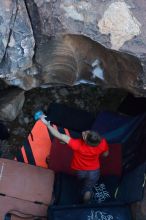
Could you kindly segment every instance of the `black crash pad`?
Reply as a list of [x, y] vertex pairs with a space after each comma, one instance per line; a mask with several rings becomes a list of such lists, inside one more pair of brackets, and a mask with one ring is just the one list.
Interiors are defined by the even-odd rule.
[[57, 125], [62, 127], [77, 131], [81, 131], [90, 130], [93, 123], [95, 119], [94, 115], [90, 113], [83, 110], [81, 110], [69, 107], [65, 105], [57, 103], [54, 103], [50, 105], [47, 111], [47, 120], [48, 120]]

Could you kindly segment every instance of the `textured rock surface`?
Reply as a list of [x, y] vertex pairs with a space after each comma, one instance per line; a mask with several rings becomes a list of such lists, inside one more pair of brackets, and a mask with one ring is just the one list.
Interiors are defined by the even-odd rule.
[[34, 54], [34, 45], [35, 43], [31, 26], [28, 14], [23, 0], [3, 0], [1, 1], [0, 12], [0, 32], [1, 36], [0, 41], [1, 48], [0, 49], [1, 50], [0, 59], [1, 63], [0, 64], [0, 78], [4, 79], [6, 80], [8, 84], [16, 85], [21, 87], [21, 78], [25, 78], [26, 72], [24, 71], [32, 67], [32, 58]]
[[[111, 37], [116, 36], [124, 43], [120, 45], [120, 49], [123, 50], [128, 51], [134, 54], [141, 54], [142, 52], [146, 53], [146, 48], [144, 47], [146, 40], [145, 38], [146, 34], [146, 22], [145, 13], [146, 5], [144, 0], [120, 0], [122, 1], [114, 0], [103, 1], [93, 0], [81, 0], [83, 1], [75, 0], [69, 0], [71, 1], [63, 0], [55, 1], [51, 0], [49, 1], [43, 0], [45, 1], [34, 0], [35, 4], [37, 8], [41, 26], [41, 32], [48, 36], [55, 36], [62, 33], [74, 34], [87, 36], [109, 48], [112, 48], [112, 43]], [[103, 26], [109, 32], [102, 34], [102, 30]], [[31, 11], [34, 6], [29, 8]], [[116, 42], [112, 42], [114, 43], [116, 46]], [[118, 44], [116, 48], [119, 48]], [[124, 35], [126, 37], [123, 39]]]
[[137, 79], [138, 73], [142, 72], [142, 68], [139, 61], [135, 56], [129, 55], [125, 53], [121, 53], [114, 51], [109, 51], [109, 50], [86, 37], [77, 36], [71, 35], [66, 35], [57, 39], [52, 39], [50, 45], [47, 41], [43, 41], [38, 47], [36, 51], [36, 61], [41, 68], [42, 74], [42, 83], [63, 83], [69, 85], [77, 84], [81, 82], [85, 83], [98, 84], [108, 87], [116, 88], [117, 87], [126, 89], [134, 93], [140, 93], [141, 91], [139, 87], [142, 82]]
[[16, 118], [20, 112], [23, 106], [25, 99], [24, 95], [24, 91], [23, 91], [19, 89], [14, 88], [10, 89], [7, 89], [0, 92], [0, 120], [12, 121], [16, 119]]
[[110, 34], [110, 38], [113, 50], [114, 49], [119, 49], [123, 46], [125, 42], [132, 39], [132, 38], [141, 34], [141, 25], [139, 21], [133, 16], [129, 8], [131, 8], [123, 1], [119, 2], [115, 2], [111, 3], [106, 11], [105, 11], [103, 16], [101, 20], [100, 19], [98, 23], [99, 31], [102, 33], [107, 35]]
[[[80, 82], [101, 83], [109, 87], [118, 87], [126, 89], [137, 95], [146, 95], [145, 89], [146, 87], [146, 17], [145, 15], [146, 5], [144, 0], [111, 0], [107, 1], [89, 0], [69, 0], [71, 1], [63, 0], [17, 0], [2, 0], [0, 12], [1, 49], [0, 58], [1, 62], [0, 75], [8, 84], [15, 85], [26, 90], [36, 87], [52, 83], [59, 83], [69, 85], [73, 85]], [[36, 46], [34, 51], [34, 42]]]

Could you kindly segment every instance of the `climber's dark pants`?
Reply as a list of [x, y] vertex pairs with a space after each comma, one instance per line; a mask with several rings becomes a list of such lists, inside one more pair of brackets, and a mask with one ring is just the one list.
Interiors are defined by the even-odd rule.
[[88, 191], [92, 192], [92, 189], [94, 185], [98, 182], [100, 175], [100, 169], [96, 169], [98, 170], [82, 171], [77, 171], [75, 172], [77, 177], [81, 184], [81, 194], [84, 195], [84, 193]]

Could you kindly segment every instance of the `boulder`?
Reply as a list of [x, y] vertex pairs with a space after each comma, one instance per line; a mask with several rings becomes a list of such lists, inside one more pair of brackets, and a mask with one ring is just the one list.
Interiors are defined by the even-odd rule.
[[15, 120], [18, 115], [20, 112], [23, 106], [25, 100], [24, 91], [20, 89], [14, 88], [10, 88], [5, 90], [4, 89], [1, 93], [0, 91], [0, 120], [5, 121], [11, 121]]
[[101, 1], [91, 0], [76, 1], [72, 0], [68, 1], [64, 0], [59, 1], [53, 0], [32, 0], [34, 1], [24, 0], [19, 1], [2, 0], [0, 27], [2, 31], [2, 38], [0, 59], [1, 59], [0, 77], [4, 79], [8, 84], [17, 86], [26, 90], [28, 90], [35, 87], [60, 84], [73, 85], [80, 83], [88, 83], [113, 88], [123, 88], [137, 96], [146, 96], [146, 17], [145, 15], [146, 5], [144, 0], [120, 0]]
[[32, 67], [32, 60], [34, 53], [34, 49], [35, 43], [32, 30], [31, 25], [25, 4], [23, 0], [3, 0], [1, 1], [0, 14], [0, 36], [1, 34], [0, 43], [0, 78], [6, 80], [8, 84], [17, 85], [21, 87], [21, 80], [18, 80], [24, 75], [28, 75], [26, 74], [28, 73], [24, 71]]

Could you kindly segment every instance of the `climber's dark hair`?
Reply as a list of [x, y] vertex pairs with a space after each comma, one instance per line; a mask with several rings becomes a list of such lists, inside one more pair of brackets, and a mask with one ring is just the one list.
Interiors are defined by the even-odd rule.
[[99, 132], [93, 131], [89, 131], [88, 135], [87, 133], [86, 141], [88, 145], [93, 146], [93, 147], [98, 145], [101, 141], [101, 136], [97, 133]]

